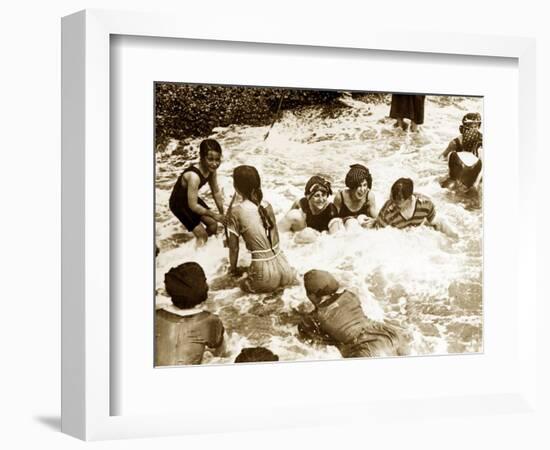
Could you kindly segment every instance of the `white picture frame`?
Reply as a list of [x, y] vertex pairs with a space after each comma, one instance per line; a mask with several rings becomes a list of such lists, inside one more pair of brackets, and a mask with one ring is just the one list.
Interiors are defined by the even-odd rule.
[[[518, 149], [535, 149], [535, 42], [531, 39], [430, 33], [422, 34], [370, 33], [359, 29], [329, 37], [323, 29], [312, 24], [307, 30], [287, 29], [251, 23], [249, 27], [235, 28], [220, 21], [215, 28], [204, 28], [200, 23], [187, 20], [183, 28], [181, 18], [168, 15], [88, 10], [64, 18], [62, 24], [62, 125], [62, 431], [85, 440], [158, 436], [201, 432], [242, 430], [274, 427], [353, 422], [366, 417], [393, 421], [406, 416], [450, 416], [491, 415], [506, 412], [536, 415], [544, 405], [537, 404], [536, 301], [536, 237], [534, 233], [523, 232], [510, 244], [517, 257], [517, 278], [513, 284], [521, 287], [522, 301], [517, 303], [517, 358], [520, 363], [517, 374], [500, 393], [471, 392], [464, 396], [405, 396], [367, 403], [353, 399], [344, 399], [339, 403], [321, 401], [300, 406], [279, 404], [254, 411], [235, 410], [230, 420], [231, 409], [220, 409], [220, 414], [207, 420], [199, 414], [193, 415], [186, 406], [181, 412], [166, 414], [133, 414], [111, 415], [113, 390], [117, 388], [111, 381], [112, 350], [110, 337], [117, 326], [111, 319], [110, 298], [114, 290], [110, 274], [111, 258], [111, 235], [110, 186], [117, 174], [111, 172], [109, 148], [111, 141], [110, 40], [113, 35], [308, 46], [330, 48], [334, 51], [350, 49], [509, 58], [517, 60], [519, 81], [518, 93]], [[536, 163], [534, 151], [521, 151], [519, 159], [519, 179], [513, 198], [518, 199], [522, 230], [535, 229], [534, 186], [532, 179]], [[260, 367], [232, 368], [253, 376], [269, 376], [270, 370], [281, 376], [284, 369], [264, 365]], [[359, 367], [362, 361], [348, 361], [347, 371]], [[315, 366], [309, 364], [304, 370], [314, 376]], [[385, 362], [397, 368], [395, 361]], [[396, 400], [400, 406], [395, 413]]]

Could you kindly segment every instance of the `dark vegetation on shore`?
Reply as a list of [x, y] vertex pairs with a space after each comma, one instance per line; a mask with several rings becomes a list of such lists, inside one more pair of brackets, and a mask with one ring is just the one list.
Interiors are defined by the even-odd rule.
[[[156, 83], [155, 88], [155, 144], [157, 149], [165, 148], [170, 139], [184, 140], [188, 138], [207, 136], [217, 127], [225, 127], [232, 124], [239, 125], [262, 126], [270, 125], [276, 116], [280, 100], [282, 95], [281, 111], [292, 110], [315, 105], [322, 105], [333, 109], [347, 107], [339, 100], [342, 96], [342, 92], [299, 89], [258, 88], [208, 85], [194, 85], [175, 83]], [[385, 94], [354, 92], [351, 97], [370, 103], [389, 102], [389, 96]]]

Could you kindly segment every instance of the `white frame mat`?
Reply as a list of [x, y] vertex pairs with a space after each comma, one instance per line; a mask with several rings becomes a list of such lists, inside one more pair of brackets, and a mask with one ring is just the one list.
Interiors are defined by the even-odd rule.
[[[84, 440], [127, 438], [331, 424], [359, 423], [365, 426], [365, 419], [384, 422], [423, 417], [460, 417], [507, 414], [537, 415], [546, 406], [537, 396], [537, 336], [536, 233], [535, 183], [536, 163], [535, 41], [531, 39], [454, 34], [377, 32], [351, 29], [329, 35], [323, 25], [309, 24], [306, 29], [281, 29], [279, 25], [251, 20], [249, 26], [234, 26], [221, 20], [209, 28], [200, 21], [170, 15], [87, 10], [63, 18], [62, 25], [62, 431]], [[512, 58], [518, 61], [517, 117], [510, 119], [518, 121], [518, 180], [513, 197], [520, 218], [518, 236], [510, 241], [510, 255], [517, 258], [517, 277], [514, 281], [517, 312], [514, 334], [518, 365], [517, 373], [500, 393], [471, 392], [462, 396], [407, 395], [396, 398], [366, 402], [347, 397], [338, 402], [327, 403], [320, 398], [316, 404], [289, 405], [275, 403], [250, 411], [224, 405], [212, 418], [193, 413], [193, 405], [184, 405], [178, 413], [113, 415], [112, 398], [116, 387], [111, 379], [112, 337], [117, 325], [112, 319], [110, 302], [115, 282], [110, 279], [112, 259], [112, 215], [110, 209], [113, 179], [110, 156], [110, 111], [112, 100], [110, 89], [111, 39], [113, 35], [324, 47], [333, 49], [362, 49], [399, 52]], [[284, 365], [238, 367], [239, 374], [251, 376], [283, 376]], [[303, 373], [313, 378], [318, 366], [303, 364]], [[353, 371], [363, 361], [346, 361], [346, 370]], [[398, 359], [383, 364], [401, 370]], [[465, 357], [462, 363], [470, 365], [472, 357]], [[221, 368], [213, 367], [206, 370], [217, 371]]]

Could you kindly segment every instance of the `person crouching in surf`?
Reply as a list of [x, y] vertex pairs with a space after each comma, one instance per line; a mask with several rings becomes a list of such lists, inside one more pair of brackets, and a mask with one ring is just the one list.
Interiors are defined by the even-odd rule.
[[338, 216], [338, 211], [336, 207], [329, 199], [332, 194], [331, 183], [320, 175], [315, 175], [308, 180], [305, 187], [304, 197], [295, 201], [290, 210], [279, 223], [279, 232], [285, 232], [290, 231], [299, 233], [295, 239], [309, 242], [316, 239], [319, 234], [324, 231], [331, 233], [338, 231], [340, 221], [334, 219]]
[[326, 271], [320, 270], [311, 270], [304, 274], [304, 285], [308, 299], [313, 303], [315, 310], [304, 318], [298, 328], [302, 337], [314, 341], [321, 341], [328, 345], [335, 345], [344, 358], [365, 357], [399, 356], [408, 354], [408, 345], [404, 338], [403, 333], [397, 328], [381, 322], [376, 322], [370, 319], [365, 315], [358, 297], [350, 291], [343, 289], [333, 275]]
[[482, 146], [482, 134], [479, 130], [481, 125], [481, 116], [477, 113], [467, 113], [462, 120], [462, 124], [459, 128], [461, 135], [450, 142], [446, 150], [442, 153], [442, 157], [448, 157], [448, 174], [440, 183], [442, 187], [449, 188], [463, 187], [467, 190], [478, 185], [481, 179], [482, 162], [480, 158], [480, 149]]
[[[200, 145], [200, 160], [198, 166], [192, 165], [186, 168], [179, 176], [173, 188], [169, 202], [170, 209], [173, 213], [187, 229], [195, 235], [198, 245], [204, 245], [209, 237], [217, 232], [219, 222], [225, 225], [227, 220], [224, 214], [222, 195], [218, 185], [217, 176], [217, 170], [221, 162], [222, 149], [219, 143], [213, 139], [204, 139]], [[220, 213], [213, 212], [202, 199], [198, 197], [198, 190], [208, 182], [214, 201]]]

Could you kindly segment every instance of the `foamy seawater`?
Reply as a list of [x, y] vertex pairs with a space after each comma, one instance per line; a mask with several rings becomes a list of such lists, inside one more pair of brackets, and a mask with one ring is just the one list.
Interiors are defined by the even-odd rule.
[[[233, 193], [231, 173], [234, 167], [241, 164], [255, 165], [261, 175], [264, 198], [272, 204], [278, 220], [288, 211], [293, 201], [302, 196], [305, 183], [312, 174], [321, 173], [331, 178], [335, 192], [344, 187], [344, 178], [351, 164], [360, 163], [370, 167], [378, 209], [387, 200], [392, 182], [401, 177], [411, 177], [415, 183], [415, 191], [427, 195], [433, 200], [437, 212], [461, 237], [455, 241], [430, 228], [361, 230], [331, 236], [323, 235], [313, 244], [297, 244], [292, 233], [281, 235], [281, 246], [289, 261], [300, 273], [300, 285], [286, 289], [283, 293], [254, 295], [243, 293], [232, 279], [227, 277], [228, 255], [221, 235], [210, 239], [205, 247], [196, 250], [193, 238], [168, 209], [169, 196], [177, 177], [187, 164], [198, 162], [198, 146], [203, 137], [190, 142], [184, 155], [172, 153], [176, 146], [174, 142], [157, 154], [156, 201], [156, 222], [157, 244], [161, 250], [156, 261], [157, 306], [168, 302], [163, 286], [164, 272], [185, 261], [197, 261], [204, 269], [210, 284], [209, 298], [204, 308], [219, 315], [226, 329], [230, 356], [215, 359], [207, 351], [203, 363], [231, 363], [244, 346], [266, 346], [279, 355], [280, 360], [334, 359], [341, 356], [334, 346], [308, 345], [298, 338], [297, 325], [303, 312], [313, 309], [305, 295], [301, 276], [312, 268], [330, 270], [345, 287], [360, 295], [366, 314], [375, 320], [387, 320], [404, 328], [411, 337], [412, 354], [419, 355], [476, 352], [482, 351], [482, 213], [480, 196], [468, 197], [440, 188], [439, 179], [447, 173], [447, 162], [439, 157], [449, 141], [459, 134], [458, 127], [465, 112], [483, 112], [482, 98], [446, 97], [427, 96], [425, 107], [425, 122], [419, 133], [404, 132], [393, 127], [393, 120], [388, 118], [389, 105], [372, 105], [349, 99], [349, 107], [326, 115], [318, 107], [285, 113], [272, 129], [267, 140], [263, 140], [267, 127], [233, 126], [215, 129], [211, 136], [219, 141], [223, 149], [223, 161], [218, 171], [218, 180], [225, 194], [226, 208]], [[242, 241], [239, 266], [247, 265], [250, 259]], [[213, 206], [212, 200], [206, 187], [198, 194]]]

